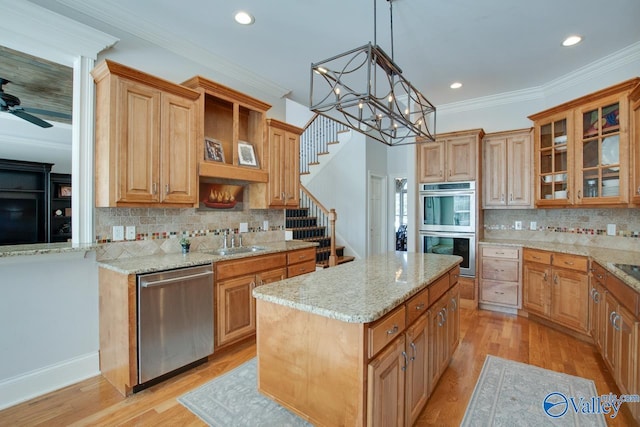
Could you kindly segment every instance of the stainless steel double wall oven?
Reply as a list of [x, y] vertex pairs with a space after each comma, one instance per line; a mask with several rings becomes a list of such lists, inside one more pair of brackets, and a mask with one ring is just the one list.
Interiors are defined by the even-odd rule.
[[427, 184], [420, 184], [419, 199], [420, 206], [419, 227], [420, 250], [425, 253], [452, 254], [461, 256], [463, 260], [460, 266], [462, 276], [475, 277], [476, 219], [476, 190], [474, 181], [467, 182], [451, 182]]

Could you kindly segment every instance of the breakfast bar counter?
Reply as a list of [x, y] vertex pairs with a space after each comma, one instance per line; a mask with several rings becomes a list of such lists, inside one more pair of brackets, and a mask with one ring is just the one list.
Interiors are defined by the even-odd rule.
[[[256, 300], [258, 380], [259, 391], [316, 425], [367, 425], [376, 417], [371, 399], [376, 399], [372, 375], [378, 360], [389, 351], [405, 344], [405, 331], [428, 318], [430, 308], [448, 297], [457, 284], [461, 256], [398, 252], [390, 252], [256, 288], [252, 292]], [[447, 351], [456, 347], [458, 335], [447, 347]]]

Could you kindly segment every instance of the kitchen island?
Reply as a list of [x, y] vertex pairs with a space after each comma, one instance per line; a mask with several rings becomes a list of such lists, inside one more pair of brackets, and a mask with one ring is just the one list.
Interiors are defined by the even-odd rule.
[[408, 422], [419, 413], [457, 345], [459, 338], [459, 327], [457, 310], [459, 265], [462, 260], [459, 256], [398, 252], [390, 252], [314, 273], [255, 288], [252, 294], [256, 297], [257, 333], [258, 386], [259, 391], [316, 425], [375, 425], [383, 419], [394, 419], [394, 424], [406, 418]]

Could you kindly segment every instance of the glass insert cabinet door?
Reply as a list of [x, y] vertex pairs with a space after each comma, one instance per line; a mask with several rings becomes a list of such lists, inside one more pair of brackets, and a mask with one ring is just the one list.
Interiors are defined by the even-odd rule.
[[568, 118], [562, 118], [540, 125], [539, 145], [540, 144], [538, 153], [539, 159], [539, 190], [540, 200], [561, 200], [565, 203], [569, 196], [569, 175], [568, 171], [569, 163], [569, 154], [568, 147], [570, 143], [570, 138], [568, 130], [571, 125]]
[[605, 197], [620, 197], [620, 106], [619, 102], [608, 104], [583, 110], [579, 137], [582, 154], [582, 158], [578, 165], [581, 169], [582, 183], [582, 194], [577, 195], [587, 201], [594, 198]]

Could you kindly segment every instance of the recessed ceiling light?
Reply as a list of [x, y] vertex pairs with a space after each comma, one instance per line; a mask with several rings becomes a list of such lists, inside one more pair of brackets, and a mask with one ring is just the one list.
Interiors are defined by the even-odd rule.
[[462, 87], [462, 83], [458, 82], [455, 82], [450, 85], [450, 88], [455, 89], [461, 88]]
[[566, 47], [575, 45], [582, 41], [582, 37], [578, 35], [574, 35], [567, 37], [562, 43], [562, 45]]
[[244, 25], [250, 25], [254, 23], [255, 19], [252, 15], [247, 12], [243, 11], [240, 11], [235, 14], [234, 18], [237, 23]]

